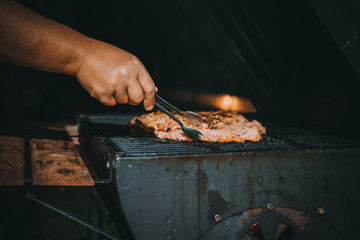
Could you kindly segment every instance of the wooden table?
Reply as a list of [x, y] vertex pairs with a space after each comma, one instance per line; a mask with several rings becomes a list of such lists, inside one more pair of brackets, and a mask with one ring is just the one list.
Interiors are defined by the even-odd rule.
[[15, 185], [24, 185], [25, 171], [25, 161], [30, 161], [32, 183], [33, 185], [54, 186], [94, 186], [94, 182], [86, 165], [78, 150], [79, 146], [77, 128], [75, 125], [68, 125], [61, 129], [39, 128], [24, 134], [24, 137], [4, 135], [0, 135], [0, 185], [14, 186]]

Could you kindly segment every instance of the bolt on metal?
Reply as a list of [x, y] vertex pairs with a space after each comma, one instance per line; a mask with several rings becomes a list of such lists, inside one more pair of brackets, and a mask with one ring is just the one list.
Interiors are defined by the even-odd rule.
[[266, 207], [268, 211], [272, 211], [273, 209], [273, 204], [272, 203], [268, 203]]
[[219, 214], [215, 214], [214, 217], [215, 222], [219, 222], [221, 219], [221, 215]]
[[260, 177], [258, 177], [258, 183], [261, 183], [262, 182], [262, 178]]
[[317, 211], [318, 214], [321, 215], [325, 213], [325, 212], [324, 208], [318, 208]]
[[168, 215], [165, 219], [165, 222], [169, 224], [173, 221], [171, 219]]
[[172, 238], [170, 234], [168, 233], [167, 233], [164, 235], [164, 239], [169, 240], [173, 239]]

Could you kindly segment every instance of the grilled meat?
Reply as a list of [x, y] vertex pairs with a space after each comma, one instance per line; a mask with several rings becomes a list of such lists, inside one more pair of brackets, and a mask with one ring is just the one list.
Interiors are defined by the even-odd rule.
[[[193, 125], [184, 117], [175, 113], [172, 113], [188, 127], [198, 130], [202, 133], [201, 140], [208, 142], [243, 142], [247, 140], [252, 141], [259, 141], [266, 132], [266, 130], [257, 120], [249, 121], [239, 113], [228, 111], [211, 111], [207, 112], [196, 112], [200, 115], [203, 116], [205, 121], [198, 126]], [[136, 125], [142, 128], [148, 132], [153, 132], [157, 137], [166, 139], [190, 141], [193, 140], [185, 135], [178, 123], [160, 111], [150, 113], [141, 115], [132, 119], [129, 124], [131, 126]]]

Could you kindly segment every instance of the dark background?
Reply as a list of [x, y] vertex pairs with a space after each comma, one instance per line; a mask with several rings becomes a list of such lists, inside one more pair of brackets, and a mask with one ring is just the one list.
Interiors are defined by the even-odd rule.
[[[199, 1], [206, 2], [208, 6], [194, 6], [185, 0], [170, 0], [80, 1], [59, 0], [53, 1], [37, 0], [29, 1], [21, 0], [23, 4], [43, 15], [73, 28], [86, 35], [113, 44], [134, 54], [143, 62], [159, 89], [159, 94], [168, 97], [171, 102], [184, 109], [199, 110], [205, 107], [194, 104], [184, 105], [166, 93], [175, 90], [208, 93], [232, 94], [250, 99], [258, 111], [253, 117], [259, 120], [357, 138], [360, 130], [357, 126], [360, 119], [357, 113], [359, 102], [357, 83], [359, 78], [308, 1], [298, 0], [289, 1], [285, 0]], [[118, 105], [114, 107], [104, 106], [84, 91], [74, 77], [53, 73], [43, 72], [0, 62], [0, 123], [15, 125], [58, 122], [74, 122], [76, 113], [115, 113], [142, 112], [142, 106]], [[14, 208], [8, 208], [9, 204], [15, 206], [15, 215], [2, 217], [2, 230], [7, 229], [14, 240], [18, 236], [41, 236], [45, 239], [84, 239], [86, 231], [84, 227], [35, 204], [3, 191], [2, 198], [8, 204], [1, 204], [2, 208], [14, 213]], [[42, 190], [40, 196], [63, 206], [85, 218], [89, 189], [79, 190], [69, 188], [64, 195], [56, 189]], [[231, 40], [234, 44], [230, 46], [221, 41], [223, 37]], [[193, 24], [195, 18], [210, 25]], [[249, 76], [249, 70], [255, 72], [256, 78]], [[222, 51], [226, 46], [234, 51]], [[215, 38], [209, 38], [210, 34], [212, 29]], [[208, 11], [213, 18], [206, 19]], [[235, 62], [241, 58], [243, 64]], [[215, 21], [218, 27], [212, 26]]]
[[[88, 36], [111, 43], [136, 55], [145, 65], [160, 90], [159, 94], [165, 96], [167, 90], [180, 90], [209, 93], [225, 93], [250, 98], [258, 111], [256, 117], [260, 120], [304, 128], [330, 131], [334, 133], [357, 137], [358, 130], [353, 127], [359, 121], [356, 112], [359, 101], [356, 84], [359, 79], [308, 1], [266, 1], [262, 0], [250, 1], [208, 1], [207, 3], [217, 21], [221, 21], [222, 26], [236, 44], [233, 55], [239, 51], [244, 60], [258, 76], [256, 85], [241, 64], [237, 64], [233, 67], [241, 69], [233, 76], [225, 55], [219, 57], [217, 45], [209, 42], [199, 26], [192, 23], [193, 17], [206, 18], [201, 7], [192, 6], [185, 1], [166, 0], [148, 1], [143, 0], [131, 1], [51, 1], [37, 0], [21, 2], [38, 13], [71, 27]], [[8, 64], [0, 63], [0, 102], [2, 121], [13, 123], [40, 121], [74, 120], [77, 113], [86, 112], [135, 112], [142, 111], [142, 106], [119, 105], [115, 107], [106, 107], [90, 97], [80, 86], [75, 78], [59, 74], [42, 72]], [[203, 109], [202, 105], [183, 106], [174, 99], [168, 99], [181, 107], [193, 110]], [[226, 20], [230, 13], [238, 28], [233, 28], [234, 24]], [[262, 61], [255, 61], [254, 52], [262, 57]], [[189, 7], [194, 14], [188, 15]], [[232, 12], [226, 12], [224, 6]], [[250, 41], [252, 49], [248, 46]]]

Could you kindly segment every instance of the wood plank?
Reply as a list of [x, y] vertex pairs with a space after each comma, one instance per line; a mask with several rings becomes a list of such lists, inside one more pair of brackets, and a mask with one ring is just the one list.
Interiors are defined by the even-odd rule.
[[24, 185], [24, 141], [21, 137], [9, 136], [0, 136], [0, 185]]
[[69, 135], [70, 136], [79, 136], [78, 130], [78, 126], [76, 125], [65, 125], [65, 129], [66, 131]]
[[69, 140], [61, 140], [39, 139], [34, 138], [30, 140], [30, 146], [32, 166], [33, 184], [36, 185], [65, 186], [94, 186], [94, 182], [86, 166], [79, 153], [75, 147], [73, 142]]
[[65, 125], [65, 129], [71, 139], [75, 145], [80, 145], [79, 139], [78, 126], [76, 125]]

